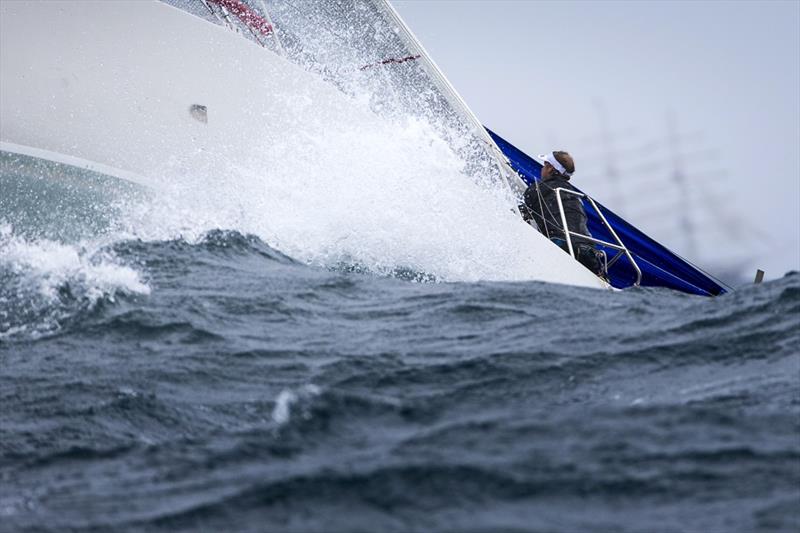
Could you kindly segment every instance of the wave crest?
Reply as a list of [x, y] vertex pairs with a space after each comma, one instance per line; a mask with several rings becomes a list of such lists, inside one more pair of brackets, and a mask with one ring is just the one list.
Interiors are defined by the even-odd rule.
[[121, 294], [150, 294], [150, 288], [136, 269], [122, 263], [112, 250], [97, 243], [84, 242], [76, 244], [66, 244], [44, 239], [28, 240], [14, 234], [12, 226], [0, 223], [0, 340], [21, 337], [36, 338], [59, 331], [67, 322], [85, 312], [93, 310], [101, 301], [113, 302]]

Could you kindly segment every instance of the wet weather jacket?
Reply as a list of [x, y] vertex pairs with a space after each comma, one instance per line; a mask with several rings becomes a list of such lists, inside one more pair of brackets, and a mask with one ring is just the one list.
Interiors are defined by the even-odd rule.
[[[532, 184], [524, 193], [524, 202], [542, 233], [550, 239], [565, 239], [556, 193], [556, 189], [560, 188], [575, 190], [568, 180], [558, 176]], [[582, 203], [579, 197], [562, 192], [561, 197], [567, 224], [570, 231], [590, 236], [587, 226], [587, 217]], [[580, 243], [581, 239], [573, 236], [573, 245]], [[537, 195], [537, 185], [539, 190]]]

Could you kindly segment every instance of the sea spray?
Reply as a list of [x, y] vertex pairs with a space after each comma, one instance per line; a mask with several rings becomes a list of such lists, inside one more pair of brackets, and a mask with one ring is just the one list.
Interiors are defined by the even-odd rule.
[[398, 269], [408, 269], [448, 281], [545, 279], [560, 264], [534, 254], [535, 241], [542, 238], [515, 215], [504, 190], [484, 186], [462, 173], [463, 162], [426, 122], [411, 118], [401, 121], [382, 119], [365, 112], [360, 123], [327, 123], [316, 118], [299, 129], [253, 142], [253, 146], [236, 161], [227, 161], [203, 175], [174, 173], [164, 180], [150, 203], [138, 203], [128, 212], [127, 230], [131, 235], [151, 241], [182, 237], [193, 241], [212, 229], [229, 229], [256, 235], [279, 251], [304, 262], [324, 266], [354, 264], [376, 272], [390, 273]]

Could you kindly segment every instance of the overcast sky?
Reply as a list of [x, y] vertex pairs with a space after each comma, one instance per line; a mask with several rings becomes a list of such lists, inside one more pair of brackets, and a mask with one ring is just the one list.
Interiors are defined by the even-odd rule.
[[[393, 5], [482, 122], [531, 155], [558, 148], [570, 151], [576, 157], [576, 184], [672, 248], [712, 270], [730, 263], [765, 268], [769, 279], [800, 268], [800, 1], [624, 2], [475, 1], [393, 0]], [[688, 220], [696, 238], [687, 240], [681, 221]], [[679, 177], [685, 177], [686, 193], [681, 192]], [[687, 201], [690, 210], [680, 212]]]

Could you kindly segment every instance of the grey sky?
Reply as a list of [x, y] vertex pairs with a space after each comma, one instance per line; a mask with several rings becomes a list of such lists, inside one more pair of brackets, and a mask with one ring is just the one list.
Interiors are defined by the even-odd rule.
[[[392, 3], [479, 118], [504, 137], [530, 154], [556, 149], [571, 150], [577, 161], [576, 183], [669, 246], [712, 269], [728, 262], [763, 267], [773, 279], [800, 265], [800, 2], [680, 2], [418, 1], [396, 0]], [[684, 173], [692, 193], [691, 219], [697, 235], [694, 249], [679, 229], [681, 195], [673, 178], [676, 171]], [[678, 149], [670, 149], [668, 120], [672, 121]]]

